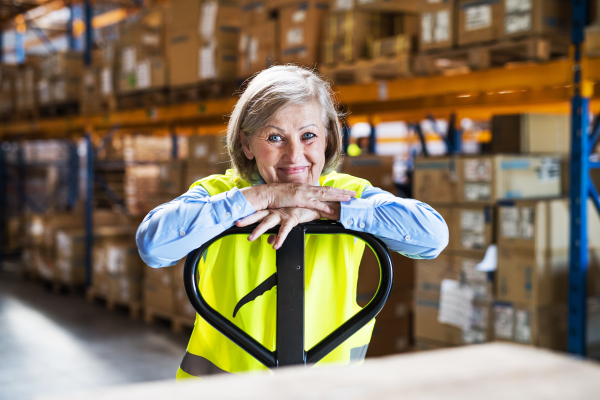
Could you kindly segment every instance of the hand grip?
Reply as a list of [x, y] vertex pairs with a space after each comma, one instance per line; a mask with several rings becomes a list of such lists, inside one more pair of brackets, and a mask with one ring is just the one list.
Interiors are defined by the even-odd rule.
[[[388, 298], [393, 284], [393, 273], [392, 262], [386, 246], [377, 238], [367, 233], [349, 230], [345, 229], [340, 223], [328, 221], [317, 221], [298, 225], [294, 230], [301, 230], [307, 234], [344, 234], [359, 238], [366, 242], [374, 252], [379, 262], [380, 272], [380, 285], [372, 300], [362, 309], [307, 352], [304, 358], [305, 363], [316, 363], [368, 323], [380, 312]], [[269, 368], [276, 368], [280, 366], [277, 356], [277, 351], [272, 352], [235, 325], [211, 307], [202, 296], [198, 288], [196, 278], [199, 260], [212, 243], [227, 236], [239, 234], [250, 234], [257, 225], [245, 227], [232, 227], [188, 254], [184, 270], [184, 284], [187, 295], [192, 305], [201, 317], [216, 329], [235, 343], [263, 364]], [[277, 234], [278, 226], [266, 232], [266, 234]]]

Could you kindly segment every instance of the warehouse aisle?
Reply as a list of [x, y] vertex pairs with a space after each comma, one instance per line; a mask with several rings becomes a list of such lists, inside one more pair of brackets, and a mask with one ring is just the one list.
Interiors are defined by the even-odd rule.
[[19, 281], [13, 274], [0, 272], [0, 400], [21, 400], [40, 395], [62, 394], [127, 383], [166, 379], [173, 379], [186, 347], [189, 333], [175, 334], [166, 326], [147, 325], [142, 321], [132, 320], [126, 313], [112, 312], [101, 306], [89, 304], [81, 295], [54, 295], [35, 283]]

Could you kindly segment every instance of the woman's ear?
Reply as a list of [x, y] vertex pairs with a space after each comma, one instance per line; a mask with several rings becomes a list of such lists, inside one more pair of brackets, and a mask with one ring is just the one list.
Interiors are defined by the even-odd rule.
[[240, 139], [242, 146], [243, 151], [246, 156], [249, 160], [253, 160], [254, 159], [254, 155], [251, 149], [250, 149], [248, 137], [246, 135], [242, 130], [239, 130]]

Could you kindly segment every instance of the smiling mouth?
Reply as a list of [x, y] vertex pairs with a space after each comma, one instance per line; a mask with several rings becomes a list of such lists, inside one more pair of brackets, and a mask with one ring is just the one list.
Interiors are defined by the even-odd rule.
[[299, 174], [305, 172], [308, 168], [307, 166], [304, 166], [300, 167], [296, 167], [280, 168], [278, 169], [285, 173], [290, 175], [295, 174]]

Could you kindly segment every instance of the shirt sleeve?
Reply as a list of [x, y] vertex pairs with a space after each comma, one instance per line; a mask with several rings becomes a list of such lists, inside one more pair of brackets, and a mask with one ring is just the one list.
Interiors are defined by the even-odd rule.
[[389, 249], [411, 258], [419, 258], [428, 259], [435, 258], [448, 244], [449, 234], [447, 225], [443, 218], [430, 206], [416, 200], [399, 198], [390, 193], [374, 187], [367, 187], [360, 198], [355, 198], [341, 204], [340, 222], [348, 229], [370, 233], [382, 240]]
[[207, 241], [233, 226], [234, 222], [254, 213], [254, 209], [237, 188], [211, 197], [202, 186], [196, 186], [181, 196], [152, 210], [144, 219], [137, 231], [136, 238], [139, 253], [144, 262], [150, 266], [156, 268], [174, 265], [191, 251], [199, 247]]

